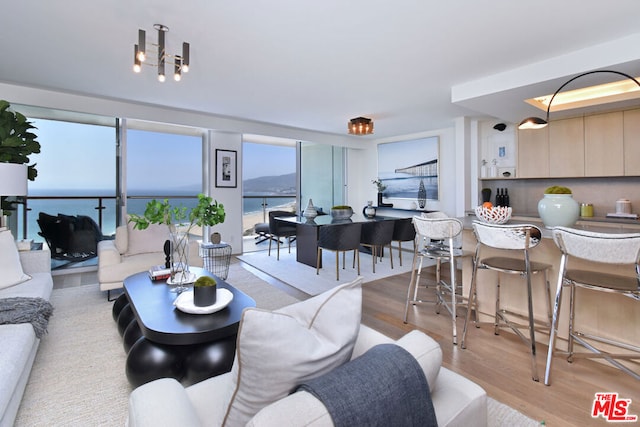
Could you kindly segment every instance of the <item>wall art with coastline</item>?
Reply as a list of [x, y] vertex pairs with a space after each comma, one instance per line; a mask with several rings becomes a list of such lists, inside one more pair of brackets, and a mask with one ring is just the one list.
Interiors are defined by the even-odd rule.
[[383, 195], [388, 198], [419, 200], [439, 200], [439, 181], [438, 177], [439, 171], [438, 161], [439, 155], [439, 137], [436, 136], [414, 140], [378, 144], [378, 177], [386, 187]]

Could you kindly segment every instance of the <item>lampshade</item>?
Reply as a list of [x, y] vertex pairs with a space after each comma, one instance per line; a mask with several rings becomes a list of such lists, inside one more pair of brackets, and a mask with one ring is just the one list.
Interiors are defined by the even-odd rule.
[[0, 196], [22, 196], [27, 195], [27, 172], [28, 168], [26, 164], [4, 163], [0, 163]]
[[539, 129], [547, 126], [549, 119], [550, 109], [554, 99], [563, 88], [573, 81], [581, 77], [598, 73], [611, 73], [620, 75], [634, 82], [640, 87], [640, 82], [633, 77], [625, 73], [611, 70], [594, 70], [577, 75], [570, 79], [559, 87], [552, 96], [548, 104], [546, 112], [546, 120], [538, 117], [530, 117], [523, 120], [518, 127], [520, 129]]
[[348, 133], [358, 135], [366, 135], [373, 134], [374, 125], [372, 120], [368, 118], [362, 117], [358, 117], [350, 120], [348, 124]]

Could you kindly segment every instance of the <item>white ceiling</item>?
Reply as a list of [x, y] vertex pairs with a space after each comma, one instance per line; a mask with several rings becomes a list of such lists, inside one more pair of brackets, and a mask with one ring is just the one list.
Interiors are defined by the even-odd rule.
[[[640, 0], [539, 0], [533, 3], [510, 0], [341, 0], [310, 1], [306, 0], [235, 1], [223, 0], [144, 0], [58, 1], [24, 0], [4, 2], [0, 16], [0, 82], [57, 90], [115, 100], [162, 106], [345, 136], [347, 120], [360, 115], [374, 119], [376, 140], [452, 126], [456, 116], [491, 116], [501, 121], [515, 122], [536, 112], [523, 99], [552, 92], [571, 76], [591, 69], [610, 68], [640, 76]], [[167, 52], [178, 54], [183, 40], [191, 44], [191, 70], [178, 84], [169, 78], [160, 84], [150, 66], [137, 75], [132, 72], [133, 47], [139, 28], [147, 30], [147, 38], [155, 40], [154, 23], [168, 25]], [[600, 80], [611, 81], [615, 75], [598, 75]], [[584, 84], [578, 80], [572, 90]]]

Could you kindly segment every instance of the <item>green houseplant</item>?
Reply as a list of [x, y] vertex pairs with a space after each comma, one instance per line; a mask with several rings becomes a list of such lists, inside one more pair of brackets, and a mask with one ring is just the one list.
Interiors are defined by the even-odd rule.
[[211, 198], [202, 194], [198, 194], [198, 204], [190, 210], [184, 206], [170, 206], [168, 199], [160, 201], [154, 199], [147, 204], [143, 215], [131, 214], [128, 221], [133, 223], [135, 229], [144, 230], [151, 224], [166, 224], [169, 228], [172, 247], [171, 254], [174, 259], [171, 265], [172, 282], [181, 285], [190, 281], [191, 277], [188, 265], [188, 236], [194, 226], [213, 226], [224, 222], [225, 218], [224, 206]]
[[[27, 164], [27, 174], [29, 180], [34, 181], [37, 175], [36, 164], [28, 164], [30, 154], [40, 153], [41, 148], [40, 143], [36, 140], [37, 136], [30, 130], [37, 129], [32, 124], [23, 114], [11, 110], [9, 101], [4, 100], [0, 100], [0, 162], [4, 163]], [[7, 198], [2, 196], [0, 209], [9, 214], [12, 209], [11, 204], [5, 200]]]

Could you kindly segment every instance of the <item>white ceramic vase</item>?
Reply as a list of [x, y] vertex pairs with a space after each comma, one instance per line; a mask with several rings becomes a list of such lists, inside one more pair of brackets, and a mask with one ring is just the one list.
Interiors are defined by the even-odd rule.
[[580, 205], [573, 199], [572, 194], [544, 194], [544, 197], [538, 203], [538, 213], [544, 224], [548, 228], [556, 226], [564, 226], [568, 227], [574, 225], [579, 217], [580, 211]]
[[313, 204], [312, 199], [309, 199], [308, 205], [304, 211], [303, 214], [304, 217], [310, 220], [315, 218], [318, 215], [317, 210]]

